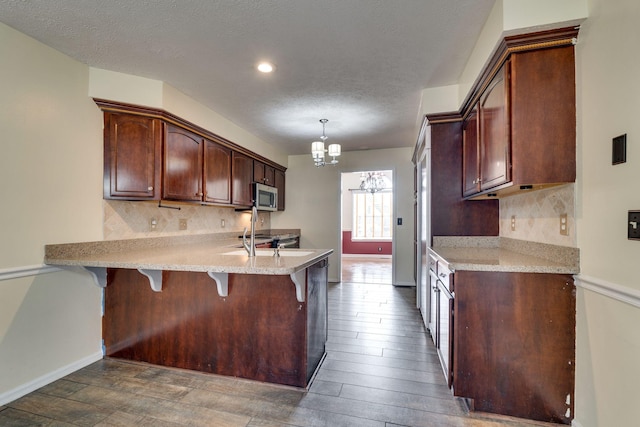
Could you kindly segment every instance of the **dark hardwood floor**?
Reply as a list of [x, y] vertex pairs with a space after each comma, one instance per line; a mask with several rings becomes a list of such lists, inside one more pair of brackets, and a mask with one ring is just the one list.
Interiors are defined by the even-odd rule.
[[347, 283], [329, 284], [329, 335], [326, 358], [308, 392], [292, 388], [112, 359], [104, 359], [0, 408], [0, 426], [294, 426], [527, 426], [548, 424], [468, 412], [462, 402], [452, 396], [445, 384], [435, 350], [415, 308], [415, 289], [368, 283]]

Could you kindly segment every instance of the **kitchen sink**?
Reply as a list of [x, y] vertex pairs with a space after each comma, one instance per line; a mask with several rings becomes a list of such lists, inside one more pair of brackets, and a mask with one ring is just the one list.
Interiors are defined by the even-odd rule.
[[[280, 250], [280, 257], [300, 257], [307, 256], [313, 253], [312, 251], [290, 250], [292, 251]], [[256, 256], [274, 256], [274, 249], [256, 249]], [[241, 255], [248, 256], [247, 251], [243, 249], [239, 250], [235, 250], [228, 252], [222, 253], [222, 255], [229, 255], [234, 256]]]

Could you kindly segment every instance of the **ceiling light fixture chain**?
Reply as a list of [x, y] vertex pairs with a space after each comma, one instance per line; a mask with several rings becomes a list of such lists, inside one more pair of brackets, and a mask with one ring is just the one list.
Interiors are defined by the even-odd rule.
[[[328, 138], [326, 135], [326, 124], [329, 119], [319, 119], [320, 123], [322, 123], [322, 136], [320, 136], [321, 141], [314, 141], [312, 144], [312, 156], [316, 167], [324, 166], [327, 164], [334, 165], [338, 163], [337, 157], [341, 155], [341, 148], [340, 144], [331, 144], [328, 146], [328, 150], [324, 150], [325, 142]], [[326, 153], [333, 158], [329, 162], [325, 161], [325, 153]]]

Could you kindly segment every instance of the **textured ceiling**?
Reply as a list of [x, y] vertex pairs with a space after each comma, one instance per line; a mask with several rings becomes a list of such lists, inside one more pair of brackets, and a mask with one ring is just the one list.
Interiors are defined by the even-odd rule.
[[[344, 151], [411, 146], [416, 142], [421, 89], [456, 83], [495, 0], [111, 0], [42, 0], [20, 1], [0, 0], [0, 21], [90, 66], [161, 80], [204, 104], [265, 141], [290, 154], [309, 153], [310, 143], [322, 133], [321, 118], [330, 119], [326, 127], [327, 143], [341, 143]], [[269, 60], [278, 67], [272, 75], [261, 75], [253, 68], [259, 60]]]

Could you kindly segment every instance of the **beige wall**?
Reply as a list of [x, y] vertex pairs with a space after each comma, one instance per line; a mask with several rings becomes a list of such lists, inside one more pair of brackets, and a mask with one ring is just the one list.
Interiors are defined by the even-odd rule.
[[287, 200], [286, 211], [272, 214], [271, 223], [273, 228], [301, 228], [301, 247], [333, 249], [335, 253], [330, 256], [329, 281], [338, 281], [340, 277], [340, 268], [341, 234], [340, 229], [341, 173], [366, 170], [392, 170], [394, 175], [394, 196], [396, 200], [396, 208], [395, 217], [403, 217], [403, 226], [394, 226], [395, 246], [393, 251], [394, 265], [394, 284], [414, 286], [413, 269], [413, 234], [414, 230], [413, 195], [413, 182], [414, 176], [411, 158], [413, 150], [409, 148], [347, 152], [340, 156], [338, 165], [315, 168], [310, 155], [290, 156], [286, 180], [286, 188]]
[[[48, 243], [102, 239], [102, 145], [101, 114], [87, 94], [89, 72], [87, 67], [0, 23], [0, 51], [2, 58], [0, 125], [2, 132], [2, 154], [0, 158], [0, 192], [2, 199], [0, 214], [0, 274], [22, 270], [24, 266], [42, 265], [44, 245]], [[15, 397], [13, 393], [37, 387], [53, 375], [75, 369], [78, 363], [82, 364], [101, 356], [100, 288], [92, 284], [87, 273], [58, 272], [14, 279], [0, 280], [0, 404]]]
[[[577, 47], [578, 105], [578, 155], [577, 218], [578, 243], [581, 253], [581, 276], [588, 281], [601, 281], [610, 287], [635, 296], [636, 305], [640, 299], [640, 277], [637, 267], [640, 256], [640, 242], [627, 240], [626, 211], [640, 208], [640, 193], [636, 184], [640, 179], [640, 152], [638, 142], [640, 135], [640, 122], [636, 119], [640, 86], [640, 58], [637, 54], [637, 43], [640, 38], [640, 4], [635, 0], [589, 0], [589, 17], [582, 26]], [[638, 421], [638, 386], [640, 379], [640, 308], [586, 289], [578, 289], [578, 322], [576, 404], [576, 417], [583, 427], [636, 425]], [[627, 164], [611, 166], [611, 139], [625, 132], [628, 137]]]

